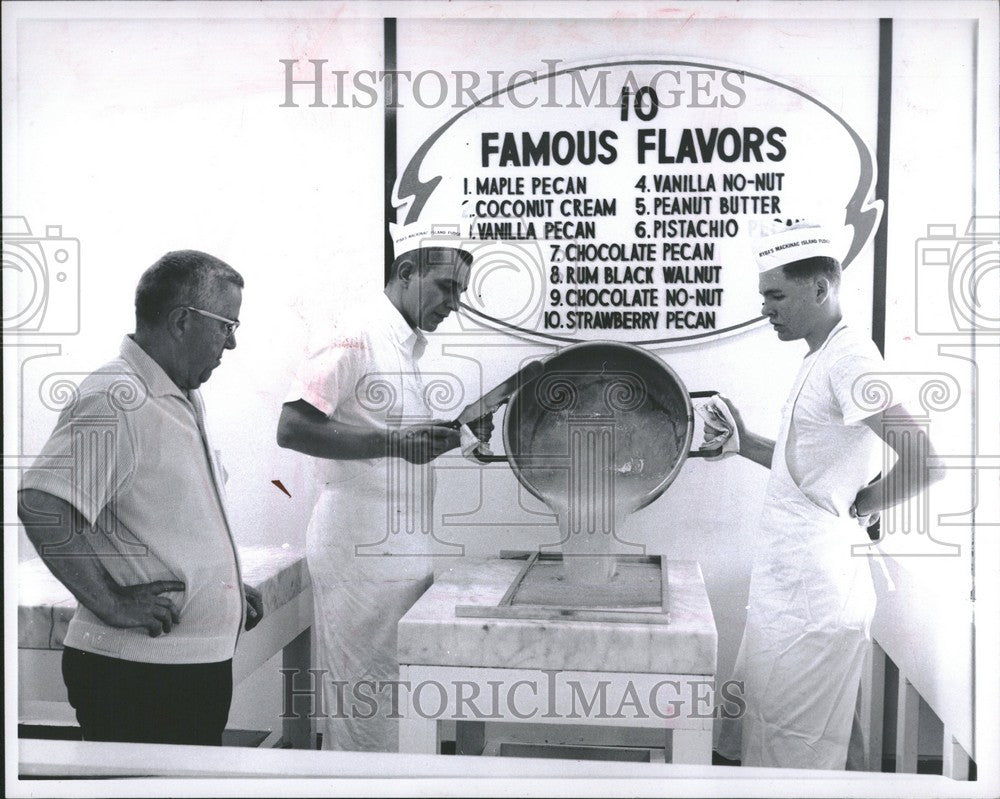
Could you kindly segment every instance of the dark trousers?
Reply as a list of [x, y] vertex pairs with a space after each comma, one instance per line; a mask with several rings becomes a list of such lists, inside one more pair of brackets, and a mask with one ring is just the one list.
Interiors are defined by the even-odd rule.
[[63, 654], [62, 669], [70, 703], [74, 708], [85, 740], [154, 743], [221, 745], [221, 737], [228, 718], [232, 694], [232, 660], [206, 664], [159, 664], [128, 661], [94, 654], [66, 647]]

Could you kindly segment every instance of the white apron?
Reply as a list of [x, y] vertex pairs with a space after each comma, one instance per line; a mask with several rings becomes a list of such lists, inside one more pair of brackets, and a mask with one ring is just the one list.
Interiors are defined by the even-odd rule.
[[[393, 708], [393, 690], [384, 683], [398, 680], [397, 623], [434, 579], [429, 529], [433, 522], [434, 466], [415, 465], [398, 458], [344, 462], [327, 472], [329, 478], [316, 502], [306, 535], [306, 555], [313, 586], [318, 667], [327, 673], [322, 674], [325, 718], [317, 721], [324, 749], [389, 752], [398, 751], [398, 708]], [[401, 382], [396, 388], [414, 422], [430, 415], [423, 403], [422, 384], [417, 374], [407, 373], [393, 377]]]
[[307, 533], [306, 552], [314, 593], [318, 666], [327, 672], [322, 675], [325, 719], [319, 720], [323, 749], [394, 752], [398, 750], [398, 711], [393, 714], [391, 689], [377, 684], [399, 679], [396, 651], [398, 621], [432, 583], [433, 569], [424, 532], [399, 530], [381, 544], [377, 543], [386, 533], [387, 501], [379, 485], [328, 486], [318, 497]]
[[[826, 345], [807, 359], [785, 406], [759, 526], [759, 535], [752, 573], [746, 625], [733, 678], [743, 681], [747, 707], [742, 722], [742, 765], [834, 769], [845, 769], [857, 694], [876, 600], [867, 557], [851, 557], [851, 544], [870, 543], [857, 522], [844, 511], [840, 516], [814, 503], [795, 482], [787, 467], [787, 445], [795, 407], [803, 386]], [[724, 726], [719, 749], [727, 757], [740, 750], [734, 746], [739, 725]], [[843, 479], [859, 490], [866, 483], [869, 475], [843, 475]]]

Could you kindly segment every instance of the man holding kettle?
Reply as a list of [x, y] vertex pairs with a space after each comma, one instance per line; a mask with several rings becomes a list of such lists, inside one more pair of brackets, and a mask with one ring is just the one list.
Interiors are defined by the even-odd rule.
[[[719, 754], [751, 766], [845, 769], [857, 695], [875, 604], [875, 595], [867, 556], [852, 556], [852, 545], [870, 545], [866, 531], [881, 511], [918, 493], [927, 465], [913, 449], [902, 452], [884, 433], [883, 416], [891, 416], [895, 425], [911, 421], [901, 404], [875, 413], [854, 399], [865, 375], [886, 371], [882, 357], [872, 341], [843, 322], [839, 297], [841, 269], [829, 234], [815, 226], [797, 224], [755, 242], [763, 313], [782, 342], [804, 340], [809, 347], [784, 407], [777, 441], [748, 431], [737, 409], [727, 401], [717, 401], [705, 435], [726, 439], [724, 447], [771, 470], [757, 532], [746, 624], [733, 678], [743, 681], [747, 710], [741, 722], [723, 726]], [[899, 457], [890, 471], [872, 483], [882, 466], [883, 440], [892, 445]]]
[[[434, 488], [433, 460], [461, 444], [457, 427], [432, 421], [418, 364], [427, 344], [423, 331], [434, 331], [457, 306], [469, 282], [472, 256], [462, 248], [457, 232], [450, 235], [418, 224], [395, 230], [396, 255], [385, 291], [337, 323], [335, 333], [302, 367], [282, 409], [277, 434], [278, 445], [319, 458], [321, 489], [307, 530], [306, 553], [314, 591], [319, 666], [322, 670], [324, 706], [323, 749], [396, 752], [398, 744], [398, 715], [386, 690], [397, 679], [396, 624], [432, 582], [431, 532]], [[492, 431], [492, 420], [484, 422], [484, 438]]]

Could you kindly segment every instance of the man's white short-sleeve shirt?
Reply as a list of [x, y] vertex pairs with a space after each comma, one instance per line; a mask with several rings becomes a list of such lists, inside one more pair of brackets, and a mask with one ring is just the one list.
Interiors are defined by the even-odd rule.
[[238, 558], [226, 515], [223, 470], [218, 450], [212, 448], [204, 432], [204, 408], [199, 391], [183, 392], [131, 337], [123, 339], [119, 356], [83, 380], [74, 396], [61, 413], [57, 425], [33, 466], [24, 473], [20, 487], [46, 492], [73, 505], [90, 523], [90, 543], [111, 576], [122, 586], [161, 580], [179, 580], [185, 584], [185, 591], [169, 595], [181, 611], [181, 621], [169, 634], [151, 638], [144, 628], [110, 628], [83, 606], [78, 607], [64, 640], [67, 646], [108, 656], [153, 663], [211, 663], [232, 658], [243, 617], [244, 601]]

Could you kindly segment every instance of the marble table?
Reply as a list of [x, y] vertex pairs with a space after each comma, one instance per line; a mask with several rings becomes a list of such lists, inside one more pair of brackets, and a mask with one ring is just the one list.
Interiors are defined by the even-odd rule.
[[[241, 572], [244, 582], [262, 591], [264, 618], [252, 631], [241, 634], [233, 666], [234, 687], [238, 685], [280, 651], [284, 669], [297, 669], [304, 673], [310, 668], [311, 648], [310, 639], [313, 616], [311, 583], [303, 552], [287, 546], [240, 547]], [[69, 622], [76, 608], [76, 600], [37, 557], [18, 564], [19, 717], [23, 722], [37, 723], [50, 718], [72, 718], [61, 674], [61, 649]], [[303, 713], [293, 718], [282, 719], [282, 739], [297, 748], [309, 748], [311, 741], [310, 719]], [[292, 708], [291, 684], [285, 683], [285, 707]]]
[[522, 568], [520, 560], [498, 559], [467, 559], [437, 576], [434, 584], [398, 623], [398, 645], [401, 684], [406, 687], [400, 706], [400, 752], [437, 753], [439, 721], [455, 719], [460, 754], [480, 753], [485, 744], [484, 725], [487, 721], [656, 729], [664, 732], [662, 743], [674, 763], [711, 764], [717, 632], [699, 564], [692, 561], [668, 561], [667, 566], [669, 624], [551, 619], [457, 617], [455, 608], [468, 605], [498, 606]]

